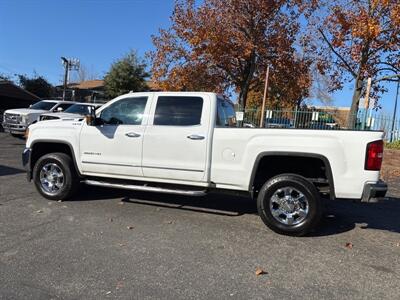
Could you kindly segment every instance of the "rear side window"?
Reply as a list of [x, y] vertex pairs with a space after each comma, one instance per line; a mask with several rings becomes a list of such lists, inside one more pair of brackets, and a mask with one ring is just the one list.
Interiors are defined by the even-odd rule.
[[203, 99], [200, 97], [172, 96], [162, 96], [158, 98], [155, 112], [154, 121], [154, 125], [179, 126], [188, 126], [199, 125], [201, 122], [201, 117], [203, 105]]
[[218, 98], [217, 103], [217, 126], [224, 127], [236, 127], [236, 115], [233, 104], [229, 101]]

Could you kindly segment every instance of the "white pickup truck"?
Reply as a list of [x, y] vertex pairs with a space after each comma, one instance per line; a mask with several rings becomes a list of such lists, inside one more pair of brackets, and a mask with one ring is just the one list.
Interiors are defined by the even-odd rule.
[[3, 121], [2, 125], [5, 131], [9, 133], [14, 136], [20, 136], [24, 135], [27, 127], [37, 121], [41, 114], [51, 112], [61, 112], [65, 110], [77, 102], [54, 100], [42, 100], [30, 106], [29, 108], [11, 109], [5, 111], [3, 117]]
[[195, 196], [202, 196], [209, 192], [240, 193], [256, 199], [259, 214], [266, 225], [276, 232], [291, 235], [304, 235], [318, 224], [322, 211], [321, 197], [357, 199], [367, 202], [374, 198], [384, 197], [388, 186], [379, 179], [383, 151], [382, 132], [367, 131], [242, 128], [237, 128], [234, 109], [231, 102], [213, 93], [191, 92], [147, 92], [126, 94], [107, 103], [90, 116], [80, 120], [53, 120], [39, 122], [30, 126], [26, 146], [22, 159], [28, 173], [28, 180], [32, 179], [39, 193], [49, 200], [65, 199], [71, 197], [81, 183], [97, 186]]

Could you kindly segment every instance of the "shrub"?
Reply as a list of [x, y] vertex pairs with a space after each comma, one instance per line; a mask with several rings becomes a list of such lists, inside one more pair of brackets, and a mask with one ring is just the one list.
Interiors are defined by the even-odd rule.
[[386, 142], [385, 144], [385, 148], [388, 149], [395, 149], [400, 150], [400, 140], [396, 140], [398, 141], [390, 142]]

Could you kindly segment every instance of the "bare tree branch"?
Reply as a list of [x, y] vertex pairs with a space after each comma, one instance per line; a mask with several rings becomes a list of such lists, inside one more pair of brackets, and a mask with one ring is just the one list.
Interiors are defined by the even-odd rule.
[[[396, 74], [394, 75], [384, 76], [373, 81], [375, 83], [382, 81], [399, 81], [400, 79], [400, 74]], [[396, 80], [394, 80], [394, 78], [399, 78]]]
[[357, 77], [357, 75], [356, 73], [347, 62], [334, 48], [332, 44], [331, 44], [326, 36], [321, 29], [318, 29], [318, 30], [321, 34], [324, 40], [328, 45], [332, 52], [343, 62], [347, 69], [352, 75], [353, 77]]

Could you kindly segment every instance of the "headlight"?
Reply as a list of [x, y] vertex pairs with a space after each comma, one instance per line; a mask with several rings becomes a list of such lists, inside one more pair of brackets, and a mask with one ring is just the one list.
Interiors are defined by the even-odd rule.
[[29, 118], [28, 116], [22, 116], [21, 118], [21, 122], [25, 124], [28, 124]]

